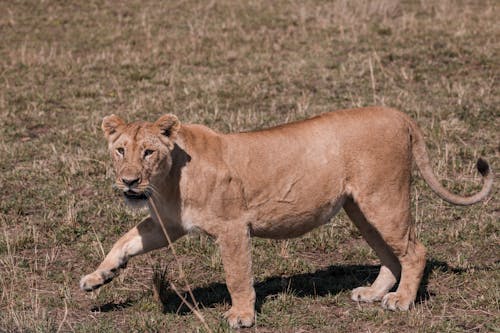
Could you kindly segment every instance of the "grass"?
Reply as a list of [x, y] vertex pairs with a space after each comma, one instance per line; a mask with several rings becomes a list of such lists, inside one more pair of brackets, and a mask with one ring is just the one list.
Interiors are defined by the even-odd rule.
[[[0, 185], [0, 331], [75, 331], [82, 332], [203, 331], [197, 318], [186, 309], [166, 281], [183, 286], [171, 254], [164, 250], [133, 259], [120, 278], [90, 296], [78, 290], [79, 277], [93, 270], [116, 239], [138, 221], [144, 213], [129, 212], [112, 189], [112, 170], [100, 126], [102, 117], [115, 112], [128, 120], [154, 119], [167, 112], [177, 114], [185, 123], [202, 123], [223, 132], [258, 129], [336, 109], [377, 104], [397, 107], [415, 118], [425, 132], [436, 173], [451, 190], [464, 194], [476, 192], [480, 180], [473, 167], [478, 156], [485, 156], [495, 169], [500, 165], [499, 152], [499, 4], [495, 1], [340, 1], [252, 1], [172, 2], [127, 0], [121, 1], [4, 1], [0, 16]], [[351, 288], [369, 283], [376, 277], [377, 259], [344, 214], [302, 238], [284, 241], [253, 239], [253, 249], [258, 305], [257, 325], [248, 332], [483, 332], [500, 330], [499, 203], [496, 191], [487, 202], [464, 208], [453, 207], [438, 199], [419, 177], [414, 178], [413, 210], [419, 237], [429, 249], [427, 268], [415, 310], [405, 313], [384, 312], [378, 304], [357, 304], [349, 300]], [[191, 236], [180, 241], [175, 248], [207, 322], [214, 332], [230, 331], [220, 316], [230, 306], [219, 255], [212, 241], [202, 236]]]

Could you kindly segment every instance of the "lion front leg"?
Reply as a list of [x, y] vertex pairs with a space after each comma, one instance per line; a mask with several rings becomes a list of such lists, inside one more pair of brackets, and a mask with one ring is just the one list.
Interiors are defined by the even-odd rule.
[[[160, 225], [151, 218], [147, 218], [129, 231], [116, 242], [103, 261], [94, 272], [83, 277], [80, 281], [80, 288], [85, 291], [91, 291], [111, 281], [117, 275], [120, 268], [124, 268], [131, 257], [151, 251], [168, 245], [167, 240]], [[178, 238], [173, 235], [169, 235], [172, 241]]]
[[251, 251], [251, 242], [248, 227], [243, 227], [231, 231], [217, 237], [217, 242], [220, 248], [226, 279], [227, 287], [231, 296], [232, 308], [224, 314], [232, 328], [250, 327], [254, 324], [255, 318], [255, 291], [253, 287], [253, 281]]

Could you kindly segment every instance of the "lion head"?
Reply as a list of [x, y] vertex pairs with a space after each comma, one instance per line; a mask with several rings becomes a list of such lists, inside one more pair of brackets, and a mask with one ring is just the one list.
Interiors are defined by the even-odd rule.
[[176, 116], [169, 114], [162, 116], [155, 123], [141, 122], [127, 123], [115, 114], [103, 118], [102, 127], [106, 138], [113, 163], [116, 177], [115, 184], [125, 197], [127, 202], [132, 205], [143, 204], [146, 200], [155, 190], [152, 184], [153, 178], [168, 174], [172, 165], [171, 153], [174, 148], [174, 141], [180, 128], [180, 123]]

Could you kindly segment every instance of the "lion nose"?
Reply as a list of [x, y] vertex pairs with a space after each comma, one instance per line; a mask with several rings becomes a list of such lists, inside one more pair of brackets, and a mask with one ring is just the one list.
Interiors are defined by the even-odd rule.
[[122, 182], [130, 188], [131, 188], [139, 184], [141, 180], [140, 178], [121, 178]]

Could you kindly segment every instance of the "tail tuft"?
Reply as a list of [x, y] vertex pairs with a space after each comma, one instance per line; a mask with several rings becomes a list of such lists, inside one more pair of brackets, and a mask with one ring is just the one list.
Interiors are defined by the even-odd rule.
[[479, 172], [483, 177], [488, 175], [490, 171], [490, 169], [489, 165], [487, 161], [481, 158], [479, 158], [477, 162], [477, 168]]

